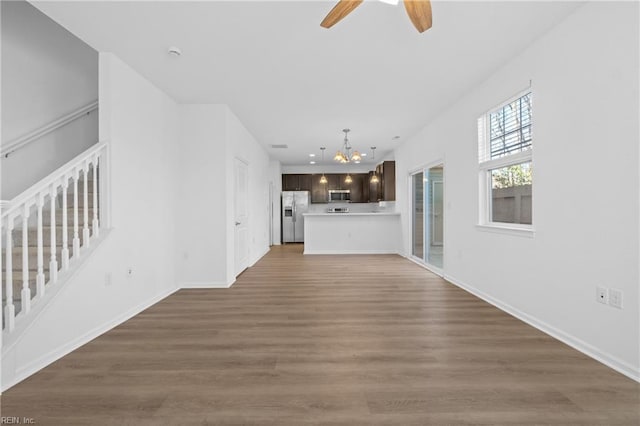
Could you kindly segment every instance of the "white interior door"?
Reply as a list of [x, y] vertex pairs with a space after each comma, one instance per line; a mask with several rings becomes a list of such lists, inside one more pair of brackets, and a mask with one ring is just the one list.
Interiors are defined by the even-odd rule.
[[235, 158], [235, 180], [234, 178], [235, 199], [235, 275], [238, 275], [248, 267], [249, 249], [248, 243], [249, 239], [248, 230], [248, 165], [241, 160]]

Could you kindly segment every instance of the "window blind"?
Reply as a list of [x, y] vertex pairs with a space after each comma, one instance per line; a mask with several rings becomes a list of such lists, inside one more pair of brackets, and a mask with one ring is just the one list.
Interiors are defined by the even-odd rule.
[[532, 124], [531, 93], [528, 93], [523, 96], [510, 102], [501, 108], [489, 114], [489, 148], [490, 160], [529, 149], [532, 143], [531, 124]]

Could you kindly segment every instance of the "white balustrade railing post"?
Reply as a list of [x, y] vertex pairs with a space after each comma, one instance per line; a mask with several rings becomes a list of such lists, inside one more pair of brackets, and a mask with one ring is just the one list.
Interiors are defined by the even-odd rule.
[[78, 216], [78, 182], [79, 172], [77, 168], [73, 172], [73, 199], [74, 197], [73, 206], [73, 221], [74, 219], [73, 228], [73, 257], [77, 259], [80, 255], [80, 241], [79, 237]]
[[98, 166], [99, 156], [100, 155], [96, 154], [93, 161], [93, 212], [92, 231], [94, 237], [99, 237], [99, 231], [98, 208], [98, 195], [97, 184], [98, 176], [97, 174], [98, 170]]
[[55, 183], [51, 185], [50, 196], [50, 206], [51, 210], [50, 215], [50, 248], [51, 254], [50, 258], [49, 269], [50, 283], [54, 283], [57, 282], [57, 278], [58, 266], [56, 258], [57, 243], [56, 234], [56, 207], [55, 203], [57, 194], [57, 186]]
[[22, 313], [26, 314], [30, 311], [31, 303], [31, 293], [29, 285], [29, 264], [28, 241], [28, 220], [30, 212], [29, 211], [29, 204], [25, 202], [22, 220], [22, 278], [23, 282], [21, 294]]
[[68, 176], [64, 175], [62, 182], [62, 216], [61, 220], [62, 224], [62, 243], [61, 256], [62, 268], [65, 272], [69, 267], [69, 259], [68, 236], [68, 204], [67, 200], [68, 196], [67, 189], [68, 191]]
[[88, 191], [88, 183], [89, 161], [87, 160], [84, 165], [83, 174], [84, 181], [83, 190], [83, 202], [84, 206], [83, 213], [83, 232], [82, 245], [88, 247], [89, 247], [90, 243], [89, 216]]
[[13, 255], [12, 251], [13, 245], [12, 233], [14, 226], [14, 221], [13, 217], [9, 216], [7, 218], [6, 230], [5, 269], [6, 269], [5, 276], [5, 288], [6, 302], [4, 311], [5, 319], [5, 326], [8, 331], [12, 332], [15, 326], [15, 308], [13, 300]]
[[44, 252], [43, 243], [43, 217], [44, 195], [41, 193], [36, 196], [37, 218], [37, 263], [36, 286], [36, 296], [40, 298], [44, 296], [45, 288], [44, 261], [43, 250]]

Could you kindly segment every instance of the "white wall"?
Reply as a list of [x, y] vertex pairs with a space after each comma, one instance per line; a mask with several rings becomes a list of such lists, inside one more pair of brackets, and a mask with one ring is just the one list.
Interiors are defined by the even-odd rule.
[[[4, 107], [2, 111], [2, 143], [6, 144], [98, 99], [98, 53], [25, 1], [3, 1], [0, 5], [2, 9], [1, 35], [2, 43], [2, 90], [1, 101]], [[3, 175], [0, 199], [11, 199], [98, 141], [98, 127], [97, 114], [95, 111], [45, 136], [5, 158], [1, 158]]]
[[[410, 254], [410, 201], [408, 195], [408, 173], [414, 168], [441, 159], [445, 159], [445, 277], [630, 376], [640, 379], [639, 255], [639, 198], [638, 99], [639, 52], [638, 3], [597, 3], [586, 4], [498, 71], [494, 75], [425, 127], [396, 151], [398, 188], [397, 208], [403, 212], [404, 254]], [[478, 212], [477, 118], [484, 112], [527, 87], [533, 81], [534, 182], [533, 191], [535, 237], [530, 238], [484, 232], [477, 228]], [[596, 303], [595, 290], [599, 284], [624, 291], [624, 310]], [[563, 190], [569, 184], [573, 191]]]
[[325, 155], [325, 164], [305, 165], [282, 165], [282, 174], [311, 174], [334, 173], [367, 173], [374, 170], [377, 164], [379, 164], [383, 161], [377, 161], [373, 163], [348, 164], [350, 165], [338, 164], [331, 159], [327, 159]]
[[282, 182], [282, 170], [281, 163], [276, 160], [270, 160], [270, 175], [269, 180], [273, 183], [272, 198], [272, 203], [271, 207], [272, 213], [272, 241], [273, 245], [281, 245], [281, 204]]
[[[44, 309], [40, 316], [3, 357], [2, 382], [3, 389], [112, 327], [174, 291], [176, 287], [175, 260], [175, 166], [178, 109], [176, 103], [113, 55], [100, 54], [100, 86], [101, 138], [110, 142], [111, 208], [112, 230], [76, 275]], [[111, 274], [111, 284], [106, 286], [105, 274]], [[133, 276], [127, 277], [128, 267], [133, 268]]]
[[226, 221], [226, 210], [224, 206], [227, 177], [224, 162], [226, 155], [226, 107], [222, 105], [179, 105], [180, 137], [177, 158], [178, 162], [177, 195], [174, 202], [178, 212], [176, 261], [178, 265], [178, 281], [183, 286], [227, 286], [226, 268], [228, 252], [222, 226]]
[[[267, 253], [269, 249], [269, 195], [270, 173], [270, 159], [265, 149], [244, 126], [232, 110], [227, 107], [227, 145], [229, 152], [228, 156], [232, 159], [239, 158], [248, 164], [249, 232], [249, 265], [251, 266]], [[233, 214], [228, 222], [229, 229], [234, 230]], [[229, 205], [233, 206], [235, 202], [233, 196], [229, 201]], [[228, 253], [235, 253], [235, 246], [233, 252], [228, 249]], [[235, 197], [235, 190], [230, 193]], [[230, 180], [233, 187], [233, 179]]]
[[180, 105], [180, 126], [178, 194], [177, 201], [178, 208], [177, 243], [178, 281], [181, 287], [228, 287], [236, 280], [235, 267], [234, 212], [235, 200], [234, 177], [234, 162], [237, 157], [248, 164], [249, 232], [249, 265], [254, 265], [269, 249], [269, 203], [268, 193], [270, 178], [270, 160], [266, 152], [226, 105]]

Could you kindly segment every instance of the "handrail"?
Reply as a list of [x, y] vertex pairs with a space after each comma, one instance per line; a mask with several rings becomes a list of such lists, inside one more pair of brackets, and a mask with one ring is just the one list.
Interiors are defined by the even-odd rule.
[[51, 132], [66, 125], [87, 114], [98, 109], [99, 102], [96, 100], [82, 107], [51, 122], [29, 133], [2, 144], [3, 146], [0, 152], [1, 158], [6, 158], [11, 154], [21, 148]]
[[[94, 240], [99, 237], [105, 210], [105, 193], [108, 189], [108, 148], [107, 142], [99, 142], [86, 150], [11, 200], [7, 209], [1, 216], [2, 236], [7, 241], [4, 248], [5, 266], [3, 299], [4, 327], [6, 333], [14, 333], [17, 322], [29, 314], [32, 304], [42, 301], [47, 289], [57, 282], [59, 273], [69, 273], [71, 264], [78, 262]], [[19, 297], [14, 298], [14, 284], [22, 283]], [[47, 258], [45, 260], [45, 232], [48, 236]], [[16, 300], [20, 302], [20, 310], [16, 313]], [[13, 238], [20, 234], [21, 244]], [[32, 281], [35, 277], [35, 294]], [[34, 231], [36, 235], [29, 236]]]
[[73, 169], [87, 160], [92, 159], [94, 155], [102, 150], [106, 147], [107, 142], [101, 142], [92, 146], [59, 168], [9, 201], [9, 205], [2, 212], [2, 218], [6, 217], [11, 214], [15, 214], [15, 211], [25, 204], [33, 204], [37, 195], [45, 191], [60, 180], [64, 175], [72, 173]]

